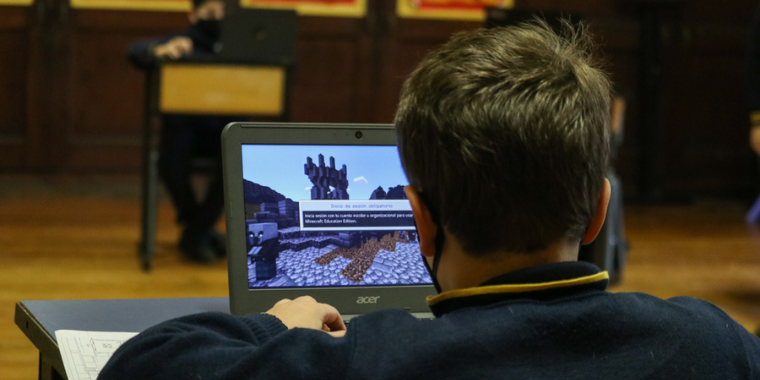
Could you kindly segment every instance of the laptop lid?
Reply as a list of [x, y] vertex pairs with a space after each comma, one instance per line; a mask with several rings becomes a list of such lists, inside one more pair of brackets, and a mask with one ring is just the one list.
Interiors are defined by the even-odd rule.
[[407, 184], [397, 151], [393, 125], [262, 123], [231, 123], [222, 134], [227, 236], [228, 244], [230, 305], [233, 315], [266, 311], [281, 299], [310, 295], [319, 301], [335, 306], [345, 318], [384, 308], [394, 308], [429, 315], [426, 297], [435, 293], [431, 280], [422, 262], [412, 212], [402, 187]]
[[220, 43], [215, 49], [219, 59], [226, 60], [289, 65], [294, 63], [296, 54], [297, 20], [297, 14], [294, 10], [238, 8], [230, 11], [222, 22]]

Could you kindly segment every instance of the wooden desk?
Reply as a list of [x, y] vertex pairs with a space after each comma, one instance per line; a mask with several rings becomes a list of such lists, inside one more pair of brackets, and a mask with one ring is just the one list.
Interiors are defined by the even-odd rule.
[[160, 79], [158, 95], [158, 109], [160, 113], [167, 113], [229, 115], [254, 115], [279, 117], [285, 113], [285, 90], [286, 68], [281, 66], [230, 64], [216, 63], [212, 64], [192, 63], [167, 63], [160, 66]]
[[39, 350], [39, 379], [66, 379], [64, 366], [55, 337], [55, 331], [61, 329], [125, 332], [140, 332], [160, 322], [186, 315], [210, 311], [229, 313], [229, 300], [225, 297], [208, 298], [135, 299], [103, 300], [21, 301], [16, 304], [15, 315], [15, 323]]
[[289, 81], [292, 63], [252, 62], [230, 62], [211, 60], [194, 61], [190, 58], [182, 61], [158, 63], [146, 73], [144, 116], [143, 124], [141, 237], [138, 247], [142, 268], [150, 271], [155, 251], [158, 174], [158, 155], [154, 133], [154, 116], [167, 113], [175, 114], [222, 115], [234, 116], [243, 115], [277, 119], [281, 121], [289, 121]]

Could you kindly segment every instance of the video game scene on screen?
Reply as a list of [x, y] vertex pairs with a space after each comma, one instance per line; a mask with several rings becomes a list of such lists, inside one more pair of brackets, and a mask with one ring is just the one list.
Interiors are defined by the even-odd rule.
[[246, 245], [250, 288], [328, 287], [374, 285], [427, 285], [432, 281], [422, 262], [412, 212], [404, 191], [406, 181], [394, 146], [304, 146], [252, 145], [243, 147], [243, 163]]

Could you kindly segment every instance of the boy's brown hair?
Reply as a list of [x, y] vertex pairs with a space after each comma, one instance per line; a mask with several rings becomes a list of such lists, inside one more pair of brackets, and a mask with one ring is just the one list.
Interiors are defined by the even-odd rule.
[[465, 251], [476, 256], [496, 251], [527, 253], [538, 251], [565, 237], [580, 241], [594, 214], [604, 181], [608, 156], [610, 85], [607, 75], [596, 66], [590, 52], [592, 46], [583, 26], [574, 27], [567, 23], [559, 36], [541, 20], [517, 26], [457, 33], [441, 48], [429, 54], [405, 82], [395, 120], [402, 163], [410, 184], [422, 194], [442, 225], [461, 242]]

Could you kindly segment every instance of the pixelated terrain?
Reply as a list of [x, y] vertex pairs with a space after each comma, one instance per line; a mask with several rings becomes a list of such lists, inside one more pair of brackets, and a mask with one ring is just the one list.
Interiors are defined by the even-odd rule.
[[[277, 274], [274, 278], [258, 281], [256, 277], [256, 262], [249, 262], [249, 288], [272, 287], [379, 285], [425, 284], [432, 282], [422, 262], [414, 232], [368, 231], [300, 231], [300, 215], [298, 203], [267, 187], [251, 182], [245, 186], [246, 220], [247, 226], [266, 223], [277, 224], [280, 255], [276, 260]], [[334, 157], [330, 156], [328, 165], [323, 154], [318, 154], [316, 163], [312, 158], [307, 156], [302, 173], [307, 176], [313, 186], [305, 188], [309, 191], [311, 200], [349, 200], [348, 166], [344, 164], [338, 168]], [[406, 199], [403, 184], [385, 188], [379, 186], [370, 194], [370, 200], [394, 199]]]
[[325, 255], [318, 258], [314, 261], [323, 266], [327, 265], [338, 257], [344, 257], [352, 262], [340, 272], [341, 275], [357, 284], [361, 282], [364, 276], [380, 250], [395, 251], [396, 247], [396, 243], [408, 243], [408, 239], [403, 239], [396, 237], [396, 233], [385, 234], [380, 240], [371, 239], [366, 242], [359, 248], [345, 248], [341, 247], [334, 250]]
[[[343, 248], [332, 244], [321, 248], [309, 247], [299, 251], [287, 250], [280, 252], [280, 256], [277, 260], [277, 276], [268, 280], [257, 281], [255, 275], [255, 265], [249, 265], [249, 288], [272, 287], [325, 286], [386, 285], [419, 284], [428, 284], [432, 281], [422, 263], [417, 242], [404, 243], [402, 239], [390, 237], [385, 243], [373, 241], [380, 244], [375, 252], [373, 261], [361, 261], [357, 268], [362, 267], [363, 274], [358, 283], [344, 276], [344, 272], [354, 261], [333, 252]], [[388, 244], [395, 239], [394, 245]]]

